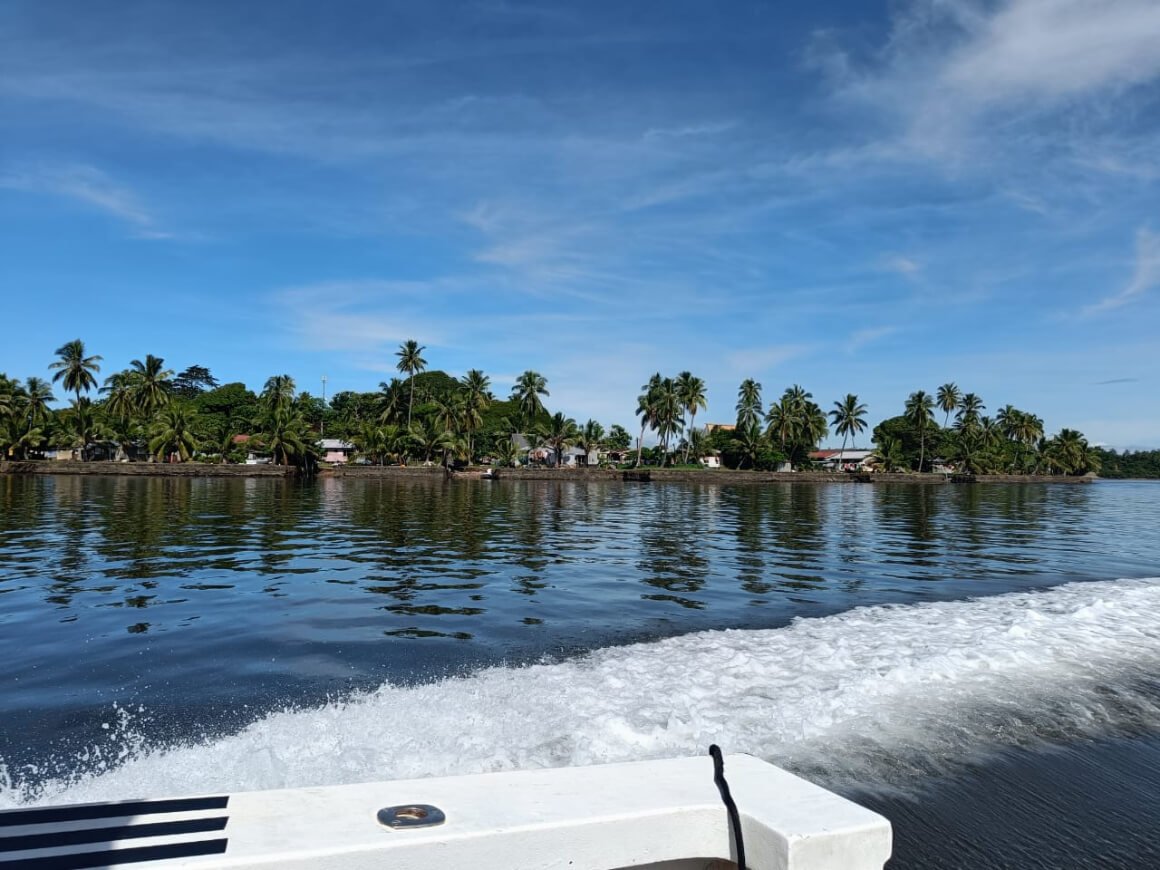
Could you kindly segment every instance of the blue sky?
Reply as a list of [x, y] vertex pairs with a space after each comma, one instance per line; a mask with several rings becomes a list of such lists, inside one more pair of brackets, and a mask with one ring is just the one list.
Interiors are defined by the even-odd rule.
[[150, 352], [258, 387], [269, 374], [288, 372], [310, 392], [373, 389], [393, 372], [397, 344], [416, 337], [433, 369], [485, 369], [502, 395], [527, 367], [548, 377], [551, 408], [632, 427], [636, 393], [652, 372], [691, 370], [708, 381], [710, 408], [699, 420], [731, 420], [739, 381], [760, 379], [767, 401], [799, 382], [826, 407], [848, 391], [860, 394], [874, 422], [898, 412], [908, 392], [952, 381], [983, 396], [990, 413], [1007, 402], [1041, 413], [1050, 432], [1071, 425], [1112, 446], [1160, 446], [1160, 148], [1160, 5], [1153, 0], [906, 0], [787, 4], [747, 2], [397, 3], [6, 1], [0, 8], [0, 295], [5, 323], [0, 372], [44, 376], [54, 348], [77, 336], [104, 359], [105, 375]]

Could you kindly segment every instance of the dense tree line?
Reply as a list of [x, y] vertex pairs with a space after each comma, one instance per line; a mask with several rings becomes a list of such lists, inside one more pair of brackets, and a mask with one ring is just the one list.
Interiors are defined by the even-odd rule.
[[[0, 455], [23, 459], [49, 448], [75, 449], [83, 459], [108, 454], [112, 444], [118, 458], [241, 461], [250, 453], [266, 454], [279, 464], [308, 464], [318, 458], [323, 435], [350, 441], [364, 461], [381, 464], [421, 461], [514, 463], [520, 458], [516, 434], [530, 447], [549, 451], [557, 466], [574, 445], [589, 453], [629, 450], [634, 437], [620, 424], [606, 428], [593, 419], [581, 424], [543, 404], [550, 395], [546, 377], [530, 369], [519, 376], [507, 399], [494, 396], [488, 375], [474, 368], [459, 378], [427, 369], [425, 349], [412, 339], [395, 353], [398, 377], [382, 382], [376, 392], [340, 392], [327, 401], [298, 390], [290, 375], [273, 375], [256, 394], [241, 383], [219, 384], [208, 369], [196, 364], [176, 374], [151, 353], [99, 381], [102, 360], [77, 339], [61, 346], [49, 367], [51, 381], [32, 376], [21, 382], [0, 374]], [[922, 390], [910, 394], [900, 413], [873, 428], [873, 465], [884, 471], [930, 471], [937, 461], [971, 473], [1039, 473], [1082, 474], [1102, 469], [1109, 476], [1160, 477], [1160, 452], [1120, 454], [1091, 447], [1079, 432], [1067, 428], [1047, 438], [1040, 417], [1007, 404], [988, 417], [983, 399], [949, 382], [932, 394]], [[733, 426], [696, 426], [697, 414], [708, 406], [705, 381], [686, 370], [671, 378], [656, 372], [641, 389], [636, 408], [639, 427], [633, 464], [696, 464], [704, 455], [717, 454], [728, 468], [742, 469], [809, 468], [811, 453], [832, 431], [853, 448], [867, 428], [867, 407], [849, 393], [825, 411], [801, 385], [792, 385], [766, 407], [760, 382], [748, 378], [739, 385]], [[73, 396], [67, 407], [53, 410], [55, 384]], [[643, 447], [650, 431], [658, 446]]]
[[1103, 448], [1094, 448], [1101, 464], [1100, 472], [1101, 476], [1114, 479], [1132, 478], [1137, 479], [1160, 479], [1160, 450], [1140, 451], [1126, 451], [1119, 452]]

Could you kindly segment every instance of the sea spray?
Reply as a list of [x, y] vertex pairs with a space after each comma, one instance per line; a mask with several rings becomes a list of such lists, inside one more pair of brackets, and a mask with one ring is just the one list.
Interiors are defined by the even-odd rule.
[[764, 757], [825, 781], [897, 787], [946, 771], [990, 749], [1160, 726], [1160, 579], [1073, 583], [1038, 592], [1022, 592], [964, 601], [863, 607], [825, 618], [799, 619], [783, 629], [707, 631], [644, 644], [601, 649], [570, 661], [513, 668], [495, 667], [419, 685], [391, 685], [315, 708], [275, 711], [228, 737], [150, 747], [145, 724], [118, 717], [120, 750], [76, 761], [82, 775], [30, 777], [12, 771], [8, 785], [0, 781], [0, 807], [32, 802], [122, 799], [134, 796], [274, 788], [666, 757], [700, 753], [710, 743]]

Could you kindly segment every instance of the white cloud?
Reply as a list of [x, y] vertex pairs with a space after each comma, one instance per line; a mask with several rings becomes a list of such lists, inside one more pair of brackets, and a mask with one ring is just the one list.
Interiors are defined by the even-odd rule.
[[1160, 284], [1160, 235], [1142, 227], [1137, 231], [1135, 261], [1132, 277], [1124, 287], [1117, 292], [1084, 309], [1083, 313], [1089, 315], [1117, 308], [1129, 303]]
[[693, 124], [677, 127], [653, 128], [648, 129], [643, 136], [644, 140], [657, 139], [678, 139], [690, 137], [711, 136], [726, 132], [738, 125], [734, 121], [711, 123]]
[[763, 347], [737, 349], [727, 354], [725, 360], [731, 371], [744, 377], [762, 377], [776, 366], [807, 353], [811, 349], [809, 345], [799, 344], [788, 344]]
[[1110, 87], [1142, 83], [1160, 74], [1160, 5], [1153, 0], [1010, 0], [991, 17], [978, 20], [979, 27], [949, 59], [941, 73], [939, 85], [982, 106], [1027, 99], [1056, 101]]
[[0, 177], [0, 187], [44, 193], [71, 199], [110, 215], [130, 225], [136, 237], [156, 239], [172, 238], [172, 234], [159, 228], [156, 218], [144, 205], [134, 191], [113, 181], [107, 174], [92, 166], [78, 164], [52, 167], [29, 167]]
[[910, 276], [914, 275], [920, 271], [922, 267], [918, 262], [911, 258], [899, 255], [895, 255], [884, 258], [881, 263], [881, 268], [887, 271], [894, 272], [906, 276]]
[[[1160, 74], [1160, 3], [1150, 0], [1011, 0], [991, 6], [970, 0], [914, 0], [896, 20], [892, 39], [871, 68], [845, 74], [837, 86], [840, 97], [862, 103], [902, 122], [902, 139], [909, 150], [929, 156], [953, 156], [974, 136], [986, 132], [989, 138], [999, 129], [992, 123], [979, 130], [980, 123], [1003, 115], [1010, 121], [1076, 105], [1079, 101], [1118, 92], [1155, 80]], [[832, 46], [827, 49], [841, 63], [811, 59], [814, 68], [850, 67], [847, 54]], [[814, 47], [813, 56], [826, 51], [825, 44]]]
[[899, 332], [899, 327], [886, 325], [861, 329], [851, 334], [846, 344], [847, 353], [855, 353], [866, 345]]

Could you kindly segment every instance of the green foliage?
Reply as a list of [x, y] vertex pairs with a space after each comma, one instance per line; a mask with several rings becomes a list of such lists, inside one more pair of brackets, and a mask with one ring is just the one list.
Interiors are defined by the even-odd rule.
[[193, 398], [205, 391], [216, 389], [220, 384], [212, 375], [209, 369], [199, 365], [194, 365], [185, 369], [174, 377], [172, 383], [174, 392], [177, 396], [187, 399]]
[[632, 437], [626, 428], [618, 424], [612, 424], [609, 429], [604, 441], [605, 447], [610, 450], [621, 451], [625, 451], [630, 447]]
[[1099, 473], [1102, 477], [1113, 479], [1160, 479], [1160, 450], [1140, 451], [1123, 451], [1118, 453], [1114, 450], [1097, 447], [1092, 450], [1100, 461], [1101, 467]]
[[48, 367], [56, 372], [53, 377], [53, 382], [63, 381], [63, 386], [66, 391], [74, 392], [79, 402], [81, 392], [87, 392], [98, 385], [94, 374], [101, 372], [99, 364], [103, 357], [97, 355], [86, 356], [84, 343], [78, 338], [63, 345], [55, 351], [59, 359]]
[[242, 383], [234, 382], [198, 394], [189, 405], [199, 417], [201, 428], [210, 441], [219, 444], [238, 434], [251, 434], [260, 410], [259, 398]]

